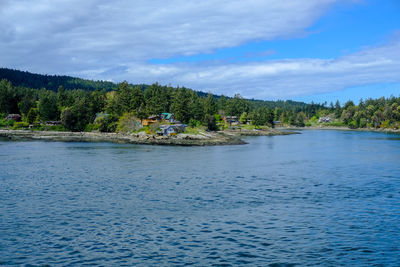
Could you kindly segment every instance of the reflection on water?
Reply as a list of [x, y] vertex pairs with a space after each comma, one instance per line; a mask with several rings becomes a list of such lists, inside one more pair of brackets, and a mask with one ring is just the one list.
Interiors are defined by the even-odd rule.
[[212, 147], [176, 147], [129, 145], [97, 143], [25, 142], [0, 142], [0, 264], [5, 265], [132, 265], [201, 265], [234, 266], [244, 264], [263, 266], [324, 265], [373, 265], [394, 266], [400, 262], [400, 163], [400, 144], [398, 136], [378, 133], [329, 131], [303, 131], [301, 135], [269, 137], [248, 137], [249, 145]]

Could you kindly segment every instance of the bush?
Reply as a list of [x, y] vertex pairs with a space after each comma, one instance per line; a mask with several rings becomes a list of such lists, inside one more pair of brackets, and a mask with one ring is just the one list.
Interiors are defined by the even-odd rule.
[[15, 122], [13, 126], [13, 129], [15, 129], [28, 128], [29, 127], [29, 123], [27, 122]]
[[190, 134], [198, 134], [200, 133], [200, 129], [197, 127], [189, 127], [191, 126], [187, 127], [186, 126], [185, 133]]
[[113, 116], [105, 116], [107, 117], [102, 117], [98, 119], [96, 119], [96, 122], [94, 128], [100, 131], [101, 132], [115, 132], [117, 128], [117, 118]]
[[194, 128], [197, 127], [201, 126], [201, 122], [197, 120], [193, 119], [190, 119], [189, 122], [189, 126]]
[[316, 116], [312, 116], [314, 117], [311, 117], [309, 121], [312, 123], [314, 123], [318, 122], [318, 118]]
[[215, 131], [218, 130], [216, 123], [216, 120], [214, 116], [212, 115], [207, 115], [206, 117], [206, 121], [207, 129], [211, 131]]
[[6, 128], [10, 127], [13, 127], [15, 122], [14, 120], [8, 120], [0, 119], [0, 127], [8, 127]]
[[358, 124], [356, 120], [352, 120], [348, 123], [348, 127], [352, 129], [354, 129], [358, 128]]
[[[149, 129], [151, 133], [156, 133], [156, 132], [160, 127], [160, 123], [156, 122], [157, 123], [153, 123], [149, 125]], [[146, 132], [147, 134], [147, 131]]]
[[37, 109], [35, 108], [31, 108], [28, 113], [27, 115], [27, 119], [28, 123], [32, 124], [37, 120], [38, 114]]
[[380, 128], [389, 128], [390, 122], [389, 120], [386, 120], [382, 122], [380, 126]]
[[132, 113], [124, 113], [123, 116], [121, 116], [117, 124], [117, 132], [121, 132], [126, 133], [134, 131], [137, 131], [142, 128], [142, 126], [139, 119], [135, 117]]
[[85, 130], [83, 131], [87, 132], [91, 132], [97, 130], [99, 130], [100, 124], [96, 124], [90, 123], [85, 126]]

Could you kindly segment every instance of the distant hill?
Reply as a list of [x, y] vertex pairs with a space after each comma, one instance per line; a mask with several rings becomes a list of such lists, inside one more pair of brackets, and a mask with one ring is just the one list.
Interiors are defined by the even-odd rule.
[[[15, 86], [37, 89], [45, 88], [48, 90], [57, 91], [60, 85], [66, 90], [81, 89], [90, 91], [97, 90], [104, 90], [110, 91], [117, 88], [117, 84], [112, 82], [104, 81], [96, 81], [62, 75], [46, 75], [31, 73], [30, 72], [4, 68], [0, 68], [0, 80], [5, 79], [9, 81]], [[277, 101], [270, 101], [246, 99], [251, 102], [256, 106], [266, 106], [270, 108], [274, 108], [276, 107], [285, 109], [289, 108], [293, 108], [297, 110], [302, 110], [311, 106], [307, 103], [288, 100], [284, 101], [279, 100]], [[206, 97], [208, 93], [196, 91], [200, 97]], [[149, 86], [141, 83], [140, 87], [144, 90]], [[222, 96], [213, 94], [214, 98], [218, 99]], [[227, 97], [228, 100], [230, 97]]]
[[30, 73], [30, 72], [11, 69], [5, 68], [0, 68], [0, 79], [6, 79], [10, 81], [14, 86], [18, 86], [37, 89], [45, 88], [49, 90], [56, 91], [60, 85], [64, 87], [64, 89], [69, 90], [77, 89], [90, 90], [90, 91], [99, 89], [100, 90], [104, 89], [108, 91], [116, 88], [116, 84], [111, 82], [105, 81], [95, 81], [78, 78], [62, 75], [63, 76], [55, 75], [45, 75]]

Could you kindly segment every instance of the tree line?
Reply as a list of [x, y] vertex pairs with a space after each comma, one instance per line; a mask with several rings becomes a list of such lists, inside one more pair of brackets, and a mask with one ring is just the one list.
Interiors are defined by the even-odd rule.
[[[121, 117], [128, 113], [141, 120], [151, 115], [157, 115], [165, 112], [174, 113], [176, 120], [195, 126], [203, 125], [212, 130], [217, 129], [216, 125], [224, 116], [235, 117], [242, 123], [250, 123], [256, 126], [266, 125], [272, 127], [277, 123], [295, 126], [306, 126], [316, 122], [320, 116], [331, 116], [333, 125], [355, 128], [371, 127], [398, 128], [400, 119], [400, 99], [396, 97], [363, 100], [356, 106], [351, 100], [341, 106], [338, 101], [334, 104], [309, 104], [292, 101], [272, 101], [248, 100], [237, 94], [233, 97], [217, 96], [210, 93], [202, 95], [195, 91], [184, 87], [163, 86], [157, 83], [145, 86], [139, 85], [133, 85], [123, 82], [115, 85], [115, 90], [99, 89], [87, 91], [82, 89], [66, 90], [62, 85], [55, 91], [43, 88], [39, 90], [20, 86], [14, 86], [10, 81], [3, 79], [0, 83], [0, 113], [3, 119], [7, 114], [21, 114], [24, 122], [31, 124], [37, 124], [48, 121], [61, 121], [65, 129], [72, 131], [81, 131], [95, 129], [106, 132], [112, 132], [116, 130], [117, 124]], [[94, 124], [94, 121], [98, 113], [108, 114]]]
[[[66, 129], [73, 131], [82, 131], [93, 122], [97, 113], [106, 113], [110, 116], [103, 120], [101, 130], [106, 131], [114, 131], [116, 123], [123, 114], [130, 113], [142, 120], [151, 115], [167, 112], [174, 113], [176, 120], [194, 125], [205, 125], [212, 129], [214, 123], [219, 121], [225, 116], [237, 117], [242, 123], [250, 122], [255, 125], [267, 125], [272, 126], [278, 117], [295, 116], [299, 110], [306, 114], [310, 112], [309, 105], [299, 106], [296, 101], [292, 106], [290, 102], [277, 102], [276, 106], [271, 105], [271, 101], [266, 102], [247, 100], [237, 94], [233, 97], [217, 96], [210, 93], [206, 95], [199, 95], [196, 91], [183, 87], [162, 86], [157, 83], [147, 86], [131, 85], [126, 82], [119, 83], [114, 90], [110, 91], [106, 89], [89, 91], [80, 89], [66, 90], [63, 86], [59, 86], [56, 92], [42, 88], [38, 90], [14, 85], [10, 82], [3, 79], [0, 83], [0, 113], [4, 115], [12, 113], [21, 114], [25, 122], [30, 123], [61, 120]], [[296, 120], [286, 119], [296, 122]]]

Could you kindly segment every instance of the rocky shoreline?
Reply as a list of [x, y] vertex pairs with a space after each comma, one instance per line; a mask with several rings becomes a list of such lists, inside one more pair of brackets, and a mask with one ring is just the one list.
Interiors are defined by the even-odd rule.
[[234, 136], [226, 135], [222, 133], [209, 133], [202, 135], [201, 134], [197, 135], [181, 134], [173, 137], [148, 135], [146, 134], [125, 134], [111, 133], [89, 132], [69, 132], [47, 131], [12, 130], [0, 130], [0, 137], [4, 137], [13, 140], [39, 140], [52, 141], [75, 142], [109, 142], [120, 143], [139, 144], [162, 145], [198, 146], [217, 145], [232, 145], [245, 144], [245, 142], [239, 138]]
[[74, 142], [107, 142], [122, 143], [137, 144], [160, 145], [196, 146], [230, 145], [246, 144], [246, 142], [239, 138], [242, 136], [262, 136], [283, 135], [292, 134], [292, 132], [274, 130], [260, 131], [229, 131], [207, 132], [196, 134], [179, 134], [175, 136], [156, 136], [143, 133], [133, 134], [106, 133], [94, 132], [70, 132], [48, 131], [14, 130], [0, 130], [0, 137], [7, 138], [11, 140], [40, 140], [51, 141]]

